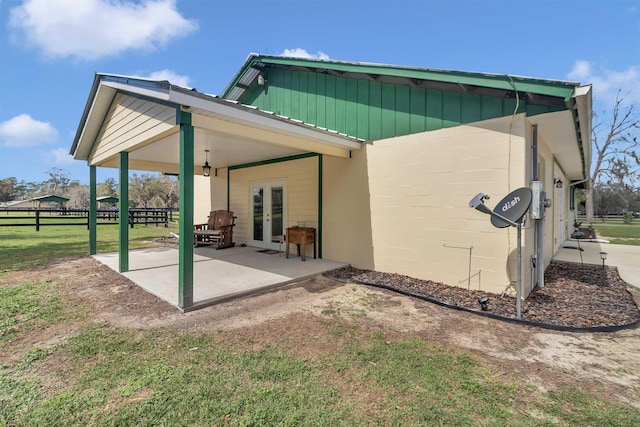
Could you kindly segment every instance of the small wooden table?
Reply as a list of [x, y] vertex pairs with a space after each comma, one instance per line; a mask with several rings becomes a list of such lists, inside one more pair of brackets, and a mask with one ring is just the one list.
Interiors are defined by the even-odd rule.
[[286, 258], [289, 258], [289, 245], [292, 243], [297, 244], [298, 248], [298, 253], [300, 256], [302, 261], [306, 261], [306, 244], [313, 244], [314, 260], [316, 257], [316, 229], [308, 227], [289, 227], [286, 231]]

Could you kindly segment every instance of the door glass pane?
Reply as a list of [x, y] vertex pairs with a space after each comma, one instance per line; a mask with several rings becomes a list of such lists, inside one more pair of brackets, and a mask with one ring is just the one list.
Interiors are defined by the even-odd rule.
[[259, 241], [263, 241], [263, 200], [264, 202], [263, 188], [253, 188], [253, 211], [252, 215], [253, 219], [253, 240]]
[[279, 236], [284, 236], [283, 223], [283, 187], [271, 187], [271, 235], [272, 241], [279, 241]]

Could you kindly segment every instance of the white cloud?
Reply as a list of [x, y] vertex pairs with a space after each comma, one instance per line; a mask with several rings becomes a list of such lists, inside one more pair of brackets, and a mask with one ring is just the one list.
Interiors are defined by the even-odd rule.
[[569, 79], [578, 81], [584, 84], [593, 84], [594, 99], [609, 105], [612, 105], [619, 90], [625, 101], [631, 103], [640, 102], [640, 66], [631, 66], [625, 70], [621, 71], [616, 71], [599, 68], [597, 65], [584, 60], [579, 60], [575, 62], [573, 69], [566, 75]]
[[304, 49], [300, 48], [295, 48], [293, 49], [286, 49], [279, 55], [289, 57], [297, 57], [301, 58], [314, 59], [329, 60], [330, 58], [326, 53], [319, 51], [314, 54], [308, 52]]
[[75, 162], [74, 161], [73, 157], [70, 155], [68, 150], [61, 148], [56, 148], [49, 152], [50, 156], [54, 158], [56, 165], [69, 165]]
[[165, 70], [156, 71], [151, 73], [147, 76], [139, 76], [146, 78], [154, 80], [167, 80], [172, 84], [184, 87], [189, 89], [190, 78], [189, 76], [183, 75], [178, 74], [173, 71], [165, 69]]
[[58, 131], [49, 123], [36, 120], [27, 114], [21, 114], [1, 123], [0, 124], [0, 139], [5, 147], [21, 147], [34, 146], [43, 144], [56, 143], [58, 136]]
[[185, 19], [176, 9], [176, 0], [143, 0], [138, 3], [126, 0], [26, 0], [22, 5], [14, 8], [10, 12], [10, 25], [14, 32], [14, 36], [20, 42], [24, 39], [28, 44], [38, 47], [47, 57], [58, 58], [70, 57], [89, 60], [112, 55], [131, 49], [153, 50], [165, 45], [174, 38], [186, 35], [198, 29], [196, 21]]

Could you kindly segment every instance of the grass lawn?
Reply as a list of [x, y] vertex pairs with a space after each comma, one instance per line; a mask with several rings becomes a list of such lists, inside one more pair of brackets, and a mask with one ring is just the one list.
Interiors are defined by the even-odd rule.
[[[364, 331], [345, 318], [318, 318], [319, 326], [336, 344], [333, 352], [300, 356], [283, 340], [279, 342], [257, 342], [255, 337], [234, 331], [151, 327], [144, 330], [118, 328], [95, 320], [88, 306], [70, 296], [69, 284], [52, 282], [45, 271], [35, 280], [0, 285], [0, 426], [43, 425], [86, 426], [156, 425], [320, 426], [359, 425], [552, 426], [599, 425], [640, 426], [640, 410], [566, 387], [549, 393], [525, 382], [515, 383], [501, 372], [483, 367], [470, 355], [426, 339], [401, 339], [391, 331]], [[51, 258], [86, 253], [87, 231], [66, 227], [36, 231], [0, 229], [2, 269], [20, 272], [25, 266], [43, 263]], [[136, 227], [130, 239], [140, 245], [154, 236], [167, 234], [167, 229]], [[99, 228], [100, 250], [114, 250], [116, 228]]]
[[339, 344], [337, 351], [324, 355], [299, 357], [283, 344], [262, 343], [233, 332], [214, 330], [199, 331], [151, 329], [146, 331], [116, 328], [92, 320], [86, 309], [61, 298], [59, 292], [64, 285], [44, 280], [0, 287], [0, 349], [7, 352], [12, 343], [44, 330], [79, 329], [76, 335], [51, 345], [40, 343], [0, 366], [0, 425], [118, 426], [123, 425], [230, 425], [253, 426], [284, 425], [299, 426], [374, 425], [530, 426], [551, 425], [601, 425], [636, 426], [640, 421], [640, 409], [598, 399], [576, 389], [565, 388], [546, 394], [530, 384], [509, 382], [500, 373], [482, 367], [468, 354], [461, 354], [446, 346], [419, 339], [395, 340], [383, 332], [361, 332], [345, 320], [319, 320]]
[[[43, 226], [36, 232], [35, 227], [12, 227], [0, 226], [0, 271], [19, 270], [26, 267], [45, 263], [53, 259], [66, 256], [87, 254], [89, 233], [86, 226]], [[130, 249], [142, 248], [154, 245], [153, 239], [162, 236], [166, 236], [171, 232], [177, 233], [177, 225], [172, 225], [168, 228], [151, 226], [135, 225], [133, 229], [129, 228], [129, 245]], [[118, 250], [118, 225], [99, 225], [97, 229], [97, 252], [112, 252]], [[0, 225], [2, 224], [2, 216], [0, 216]]]
[[[640, 245], [640, 220], [635, 218], [634, 218], [630, 224], [625, 224], [621, 218], [617, 217], [609, 217], [603, 222], [599, 219], [593, 223], [593, 227], [596, 231], [599, 237], [609, 240], [613, 244]], [[580, 221], [584, 221], [584, 217], [578, 220]]]

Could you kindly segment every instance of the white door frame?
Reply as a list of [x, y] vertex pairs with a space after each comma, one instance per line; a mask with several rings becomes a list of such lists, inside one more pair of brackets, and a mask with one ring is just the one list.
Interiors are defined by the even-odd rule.
[[[284, 236], [285, 230], [285, 224], [287, 224], [287, 182], [283, 179], [278, 180], [258, 181], [250, 182], [249, 195], [249, 242], [250, 246], [278, 250], [280, 245], [278, 240], [274, 241], [271, 227], [273, 219], [272, 206], [272, 189], [281, 187], [283, 192], [282, 199], [282, 236]], [[262, 200], [262, 222], [260, 225], [262, 229], [262, 240], [255, 240], [255, 227], [256, 223], [254, 219], [254, 190], [263, 189]]]
[[564, 211], [564, 194], [565, 196], [564, 188], [555, 189], [559, 192], [558, 203], [557, 201], [558, 209], [558, 247], [564, 243], [565, 238], [565, 234], [566, 228], [565, 230]]

